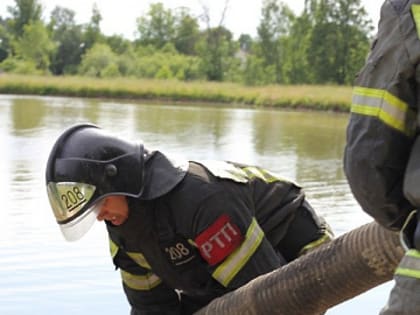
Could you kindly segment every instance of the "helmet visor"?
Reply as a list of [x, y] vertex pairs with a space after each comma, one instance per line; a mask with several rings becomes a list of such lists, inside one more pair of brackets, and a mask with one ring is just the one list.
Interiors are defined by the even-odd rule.
[[92, 206], [87, 209], [83, 214], [77, 217], [73, 220], [63, 224], [59, 224], [60, 229], [64, 237], [68, 241], [77, 241], [88, 232], [96, 220], [97, 216], [99, 213], [102, 204], [101, 200]]
[[74, 182], [60, 182], [58, 183], [52, 182], [47, 183], [47, 192], [52, 209], [55, 217], [66, 240], [73, 241], [80, 239], [90, 228], [93, 224], [100, 209], [101, 203], [94, 200], [92, 200], [96, 187], [89, 184]]

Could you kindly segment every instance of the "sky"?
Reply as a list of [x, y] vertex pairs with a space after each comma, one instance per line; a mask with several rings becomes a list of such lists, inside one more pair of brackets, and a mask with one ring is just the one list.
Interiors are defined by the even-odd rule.
[[[108, 35], [122, 35], [129, 39], [133, 39], [135, 35], [136, 23], [136, 18], [147, 13], [150, 3], [162, 2], [166, 8], [188, 7], [195, 16], [199, 16], [203, 11], [203, 6], [208, 7], [210, 16], [210, 25], [215, 26], [219, 25], [224, 6], [227, 0], [116, 0], [37, 0], [44, 8], [43, 20], [48, 21], [51, 12], [57, 5], [74, 10], [77, 23], [85, 23], [89, 22], [92, 12], [92, 7], [95, 2], [102, 16], [101, 27], [102, 32]], [[240, 34], [249, 34], [255, 37], [261, 14], [262, 0], [228, 0], [229, 5], [225, 15], [223, 24], [234, 33], [234, 37], [238, 38]], [[378, 23], [380, 7], [384, 0], [361, 0], [361, 3], [365, 8], [375, 27]], [[300, 14], [303, 10], [304, 0], [283, 0], [296, 14]], [[8, 16], [7, 7], [16, 5], [14, 0], [1, 0], [0, 9], [0, 16], [4, 18]]]

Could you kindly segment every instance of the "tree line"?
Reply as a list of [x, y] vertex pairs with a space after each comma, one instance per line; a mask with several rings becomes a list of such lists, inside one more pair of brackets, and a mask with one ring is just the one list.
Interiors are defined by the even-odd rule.
[[0, 18], [0, 71], [14, 73], [60, 75], [78, 75], [105, 78], [123, 77], [240, 82], [249, 85], [286, 84], [351, 84], [356, 73], [363, 64], [370, 47], [372, 23], [359, 0], [305, 0], [304, 9], [298, 16], [282, 0], [264, 0], [255, 38], [246, 33], [235, 39], [232, 32], [223, 25], [228, 0], [218, 26], [211, 26], [207, 8], [203, 6], [203, 13], [198, 17], [193, 15], [188, 8], [168, 9], [160, 1], [150, 5], [147, 12], [136, 19], [136, 36], [132, 41], [120, 35], [108, 36], [102, 33], [100, 26], [102, 17], [97, 5], [93, 6], [90, 21], [85, 24], [76, 24], [75, 11], [59, 6], [54, 8], [47, 22], [42, 19], [43, 9], [39, 0], [15, 0], [14, 6], [8, 6], [8, 15]]

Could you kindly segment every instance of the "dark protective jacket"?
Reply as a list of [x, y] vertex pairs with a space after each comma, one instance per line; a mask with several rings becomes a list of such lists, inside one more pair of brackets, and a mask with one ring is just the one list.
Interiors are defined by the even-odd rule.
[[107, 222], [113, 260], [116, 267], [120, 269], [125, 293], [131, 306], [133, 315], [170, 314], [191, 314], [216, 297], [239, 287], [258, 276], [269, 272], [295, 258], [306, 250], [318, 245], [329, 238], [325, 222], [318, 218], [305, 199], [301, 188], [292, 182], [280, 179], [260, 168], [224, 162], [206, 163], [207, 167], [197, 162], [191, 162], [184, 177], [170, 192], [153, 199], [145, 200], [128, 198], [130, 211], [127, 221], [119, 227]]
[[[381, 224], [389, 229], [400, 230], [412, 210], [420, 207], [420, 161], [419, 148], [412, 144], [420, 142], [418, 137], [420, 94], [420, 70], [419, 66], [420, 56], [420, 1], [396, 0], [386, 0], [382, 7], [377, 37], [364, 67], [358, 75], [354, 89], [350, 121], [347, 132], [347, 144], [345, 152], [344, 167], [349, 183], [354, 195], [364, 210], [371, 215]], [[420, 252], [413, 249], [406, 252], [394, 275], [395, 285], [390, 294], [388, 302], [381, 311], [379, 315], [407, 315], [420, 314]]]
[[344, 168], [352, 191], [362, 208], [385, 227], [396, 230], [400, 229], [408, 214], [414, 207], [403, 194], [403, 186], [404, 174], [413, 142], [416, 136], [420, 90], [420, 70], [419, 66], [420, 56], [419, 25], [420, 17], [420, 1], [389, 0], [382, 6], [377, 38], [374, 42], [366, 63], [356, 79], [353, 94], [350, 120], [347, 131], [347, 143], [345, 151]]

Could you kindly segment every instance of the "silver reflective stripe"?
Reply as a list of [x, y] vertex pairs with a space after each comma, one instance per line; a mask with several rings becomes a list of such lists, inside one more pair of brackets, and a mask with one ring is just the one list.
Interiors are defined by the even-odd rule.
[[353, 94], [351, 112], [363, 115], [375, 117], [379, 119], [387, 125], [409, 136], [413, 135], [415, 131], [415, 115], [405, 102], [385, 90], [360, 87], [355, 87], [353, 90]]
[[135, 275], [121, 269], [120, 272], [121, 272], [121, 276], [123, 281], [129, 288], [137, 290], [143, 290], [141, 291], [153, 289], [161, 283], [161, 279], [156, 275], [154, 273], [150, 272], [144, 275]]
[[255, 217], [252, 222], [247, 231], [245, 239], [239, 248], [236, 249], [223, 263], [219, 265], [213, 273], [212, 276], [223, 285], [227, 287], [231, 281], [247, 262], [254, 253], [259, 246], [264, 236], [264, 233], [258, 224]]

